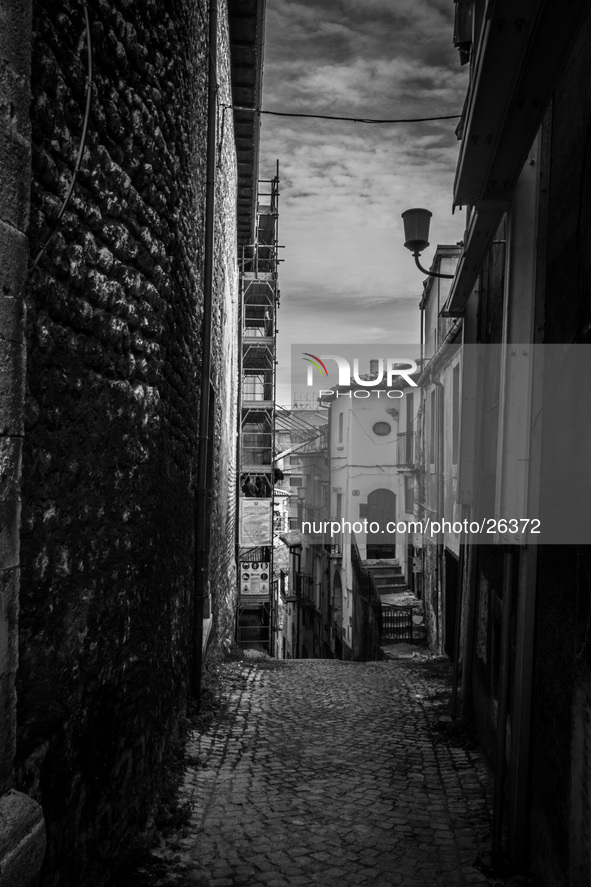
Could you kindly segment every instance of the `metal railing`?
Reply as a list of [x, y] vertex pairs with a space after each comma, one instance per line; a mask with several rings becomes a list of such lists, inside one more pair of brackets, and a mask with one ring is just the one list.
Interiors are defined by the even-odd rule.
[[381, 617], [382, 621], [382, 637], [386, 637], [401, 641], [405, 641], [412, 644], [413, 642], [413, 608], [409, 606], [397, 606], [393, 605], [387, 606], [382, 605]]
[[313, 598], [313, 593], [314, 579], [312, 575], [300, 572], [294, 573], [294, 587], [296, 596], [300, 598]]

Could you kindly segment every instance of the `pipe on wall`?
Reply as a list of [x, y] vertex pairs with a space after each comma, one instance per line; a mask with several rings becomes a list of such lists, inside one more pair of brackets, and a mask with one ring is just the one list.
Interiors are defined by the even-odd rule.
[[193, 602], [191, 693], [199, 703], [203, 660], [203, 626], [204, 604], [208, 591], [209, 505], [211, 493], [210, 451], [212, 392], [211, 386], [212, 326], [212, 310], [214, 283], [214, 239], [215, 217], [216, 164], [217, 83], [217, 54], [218, 0], [209, 0], [207, 144], [206, 165], [206, 184], [203, 293], [201, 390], [199, 413], [199, 434], [195, 497], [195, 552]]
[[[444, 387], [442, 382], [433, 378], [432, 373], [430, 378], [436, 390], [437, 428], [436, 454], [437, 504], [437, 517], [443, 524], [444, 514], [444, 412], [445, 408], [444, 399]], [[443, 566], [445, 538], [443, 528], [438, 535], [436, 555], [436, 585], [437, 591], [436, 624], [436, 636], [437, 650], [441, 649], [442, 619], [443, 615], [440, 611], [443, 594], [443, 587], [444, 575]]]
[[[452, 683], [451, 710], [450, 712], [452, 719], [456, 719], [458, 715], [458, 698], [459, 688], [460, 666], [461, 627], [462, 619], [464, 579], [466, 544], [465, 533], [463, 533], [460, 542], [458, 570], [458, 578], [456, 592], [456, 606], [454, 632], [454, 654]], [[462, 523], [466, 517], [466, 507], [462, 505], [461, 517]]]

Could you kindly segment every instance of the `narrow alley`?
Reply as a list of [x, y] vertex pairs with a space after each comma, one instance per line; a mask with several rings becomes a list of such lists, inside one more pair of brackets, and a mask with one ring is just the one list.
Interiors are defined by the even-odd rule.
[[430, 658], [362, 663], [321, 660], [236, 662], [223, 666], [226, 702], [206, 732], [189, 734], [187, 769], [179, 803], [191, 805], [190, 822], [165, 840], [125, 883], [140, 887], [160, 885], [219, 887], [246, 885], [402, 885], [406, 887], [465, 886], [502, 882], [488, 879], [477, 864], [487, 854], [490, 829], [490, 782], [487, 766], [469, 737], [459, 732], [447, 717], [450, 669], [443, 660]]

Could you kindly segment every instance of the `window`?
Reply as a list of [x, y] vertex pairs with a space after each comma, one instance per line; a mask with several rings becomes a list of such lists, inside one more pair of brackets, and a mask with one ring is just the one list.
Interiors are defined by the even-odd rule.
[[292, 476], [294, 475], [290, 476], [290, 486], [293, 487], [298, 487], [302, 486], [303, 480], [302, 476]]
[[372, 429], [374, 434], [378, 436], [384, 436], [389, 435], [392, 429], [390, 424], [383, 421], [381, 421], [374, 424]]
[[344, 414], [341, 412], [338, 419], [338, 443], [341, 444], [343, 443], [343, 432], [344, 418]]
[[414, 477], [405, 476], [404, 481], [405, 512], [408, 514], [414, 514]]

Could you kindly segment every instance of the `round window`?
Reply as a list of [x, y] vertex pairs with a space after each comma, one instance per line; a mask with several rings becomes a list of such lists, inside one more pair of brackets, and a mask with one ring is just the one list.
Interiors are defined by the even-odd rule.
[[386, 422], [380, 421], [373, 425], [373, 433], [379, 436], [384, 436], [388, 435], [391, 431], [391, 425]]

